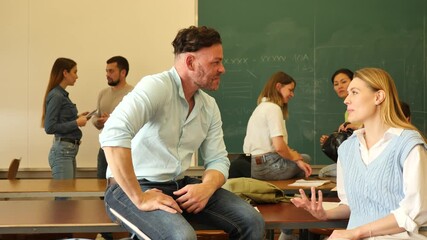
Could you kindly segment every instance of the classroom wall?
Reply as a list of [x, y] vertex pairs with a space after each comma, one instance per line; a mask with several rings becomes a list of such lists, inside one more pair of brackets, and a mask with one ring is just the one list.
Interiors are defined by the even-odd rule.
[[[79, 77], [75, 85], [67, 88], [71, 99], [77, 106], [79, 112], [95, 110], [98, 92], [103, 88], [107, 87], [105, 75], [106, 60], [115, 55], [125, 56], [131, 65], [127, 81], [134, 85], [145, 75], [169, 69], [173, 63], [173, 58], [171, 42], [179, 29], [197, 24], [197, 0], [164, 0], [160, 1], [138, 0], [115, 1], [111, 0], [94, 1], [80, 0], [0, 0], [0, 62], [3, 86], [3, 91], [0, 95], [0, 124], [2, 137], [0, 137], [0, 169], [7, 168], [12, 158], [22, 157], [21, 168], [49, 168], [47, 157], [54, 136], [45, 134], [44, 129], [40, 127], [42, 103], [52, 65], [56, 58], [61, 57], [73, 58], [77, 63]], [[77, 167], [96, 167], [96, 159], [99, 146], [98, 139], [99, 131], [89, 122], [83, 129], [82, 143], [77, 158]]]

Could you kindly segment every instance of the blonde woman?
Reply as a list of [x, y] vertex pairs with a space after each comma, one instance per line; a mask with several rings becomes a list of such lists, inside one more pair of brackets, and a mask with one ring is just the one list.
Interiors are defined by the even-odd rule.
[[427, 181], [427, 149], [426, 138], [412, 125], [406, 119], [400, 105], [397, 91], [393, 80], [389, 74], [383, 70], [375, 68], [364, 68], [356, 72], [348, 88], [348, 95], [344, 102], [347, 106], [349, 121], [363, 123], [364, 128], [358, 130], [340, 146], [338, 151], [337, 174], [337, 185], [338, 193], [341, 203], [338, 207], [325, 211], [322, 206], [322, 192], [318, 190], [318, 199], [316, 199], [314, 187], [312, 191], [312, 197], [308, 198], [301, 189], [300, 192], [302, 197], [291, 200], [298, 207], [304, 208], [317, 218], [324, 220], [349, 218], [349, 223], [346, 230], [335, 230], [329, 239], [426, 239], [427, 234], [422, 227], [427, 224], [427, 189], [424, 185]]

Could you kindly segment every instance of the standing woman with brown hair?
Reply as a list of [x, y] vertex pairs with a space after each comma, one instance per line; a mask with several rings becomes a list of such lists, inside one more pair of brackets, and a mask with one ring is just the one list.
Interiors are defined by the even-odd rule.
[[42, 126], [47, 134], [54, 134], [53, 144], [49, 153], [49, 164], [51, 168], [53, 179], [70, 179], [75, 178], [76, 166], [76, 157], [82, 136], [82, 131], [78, 128], [86, 125], [87, 120], [86, 116], [88, 112], [79, 115], [76, 106], [69, 98], [69, 94], [65, 89], [69, 86], [73, 86], [78, 78], [77, 71], [77, 65], [75, 61], [67, 58], [57, 58], [52, 68], [48, 85], [46, 91], [43, 103]]

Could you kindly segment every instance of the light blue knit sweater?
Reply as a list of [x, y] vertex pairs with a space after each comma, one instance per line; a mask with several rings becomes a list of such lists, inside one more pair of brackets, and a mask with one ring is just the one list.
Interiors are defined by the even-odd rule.
[[399, 207], [399, 202], [404, 198], [403, 187], [403, 164], [410, 151], [418, 144], [423, 144], [427, 147], [419, 133], [412, 130], [404, 130], [400, 136], [395, 136], [380, 155], [372, 162], [368, 165], [365, 165], [361, 157], [359, 146], [359, 142], [355, 134], [342, 143], [338, 150], [340, 161], [343, 171], [345, 189], [351, 213], [347, 229], [352, 229], [364, 224], [377, 220], [389, 214]]

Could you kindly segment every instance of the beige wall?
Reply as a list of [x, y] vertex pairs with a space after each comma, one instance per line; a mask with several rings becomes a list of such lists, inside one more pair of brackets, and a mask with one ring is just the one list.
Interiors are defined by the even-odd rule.
[[[68, 88], [71, 100], [77, 104], [79, 112], [88, 111], [95, 109], [98, 92], [106, 86], [105, 71], [105, 62], [110, 56], [123, 55], [131, 62], [128, 82], [134, 85], [145, 75], [169, 69], [173, 63], [171, 42], [179, 29], [197, 24], [197, 0], [126, 0], [122, 1], [104, 0], [0, 0], [0, 62], [2, 90], [0, 97], [0, 135], [0, 169], [7, 168], [13, 157], [22, 157], [21, 168], [49, 168], [47, 157], [51, 145], [52, 135], [46, 135], [40, 124], [43, 98], [51, 67], [57, 57], [69, 57], [77, 62], [79, 78], [74, 86]], [[95, 167], [98, 148], [98, 132], [90, 122], [83, 129], [83, 141], [77, 159], [78, 167]]]

